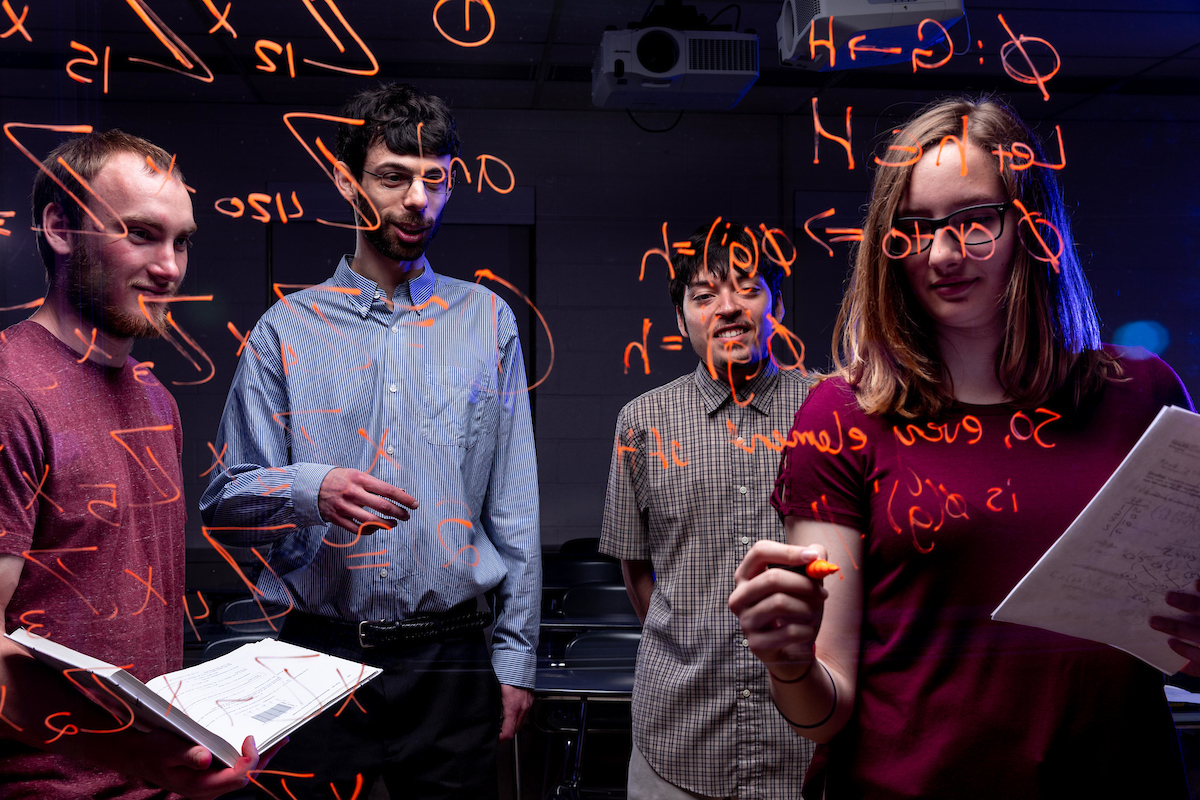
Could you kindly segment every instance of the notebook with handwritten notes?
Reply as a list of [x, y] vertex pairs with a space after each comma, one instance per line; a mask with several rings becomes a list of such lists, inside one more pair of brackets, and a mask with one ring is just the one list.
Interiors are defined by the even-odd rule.
[[121, 723], [129, 722], [131, 710], [140, 725], [162, 727], [209, 749], [223, 763], [231, 767], [240, 755], [242, 740], [252, 734], [260, 752], [264, 752], [323, 711], [350, 698], [353, 691], [379, 674], [380, 669], [271, 639], [246, 644], [223, 656], [143, 683], [125, 670], [21, 629], [5, 636], [30, 650], [40, 660], [67, 675], [75, 683], [96, 695], [107, 687], [121, 702], [106, 702]]
[[1200, 415], [1177, 407], [1164, 407], [1111, 477], [1069, 527], [992, 613], [993, 620], [1019, 623], [1108, 644], [1134, 656], [1170, 675], [1180, 670], [1187, 661], [1168, 647], [1168, 636], [1149, 627], [1150, 616], [1180, 616], [1165, 602], [1167, 591], [1193, 589], [1200, 576]]

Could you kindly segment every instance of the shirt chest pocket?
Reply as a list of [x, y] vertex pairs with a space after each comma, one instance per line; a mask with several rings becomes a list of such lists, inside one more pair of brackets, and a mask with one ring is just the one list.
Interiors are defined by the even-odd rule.
[[436, 445], [454, 445], [470, 449], [484, 436], [490, 435], [495, 431], [499, 416], [499, 408], [494, 388], [485, 382], [482, 372], [473, 372], [457, 366], [432, 364], [425, 366], [422, 408], [422, 431], [427, 442]]

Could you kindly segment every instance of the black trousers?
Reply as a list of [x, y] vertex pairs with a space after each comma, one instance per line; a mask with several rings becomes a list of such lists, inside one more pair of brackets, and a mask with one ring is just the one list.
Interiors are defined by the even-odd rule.
[[334, 641], [290, 622], [285, 624], [280, 639], [316, 650], [381, 667], [385, 672], [356, 690], [351, 701], [337, 703], [299, 729], [268, 766], [269, 773], [284, 772], [313, 777], [259, 775], [259, 798], [349, 800], [358, 791], [358, 800], [365, 800], [376, 779], [382, 776], [392, 800], [494, 800], [497, 796], [496, 756], [502, 711], [499, 686], [482, 632], [472, 632], [443, 640], [364, 650], [345, 641]]

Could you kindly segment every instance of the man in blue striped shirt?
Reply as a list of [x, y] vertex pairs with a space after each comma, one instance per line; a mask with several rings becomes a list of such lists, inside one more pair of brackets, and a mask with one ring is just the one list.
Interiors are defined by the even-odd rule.
[[[484, 287], [435, 274], [424, 255], [453, 187], [452, 163], [460, 151], [454, 121], [443, 101], [404, 84], [366, 89], [351, 99], [340, 115], [364, 123], [339, 125], [335, 182], [356, 211], [356, 248], [325, 283], [289, 295], [266, 313], [247, 340], [222, 418], [217, 449], [224, 454], [200, 505], [206, 525], [226, 545], [270, 547], [258, 586], [267, 599], [288, 607], [281, 639], [385, 668], [384, 675], [356, 691], [353, 701], [302, 727], [273, 769], [315, 775], [314, 779], [284, 778], [295, 797], [328, 796], [331, 782], [344, 797], [382, 775], [392, 797], [453, 798], [496, 797], [496, 739], [512, 738], [532, 703], [541, 583], [537, 475], [524, 367], [513, 312]], [[490, 650], [480, 632], [492, 615], [477, 611], [476, 597], [492, 592], [496, 615]]]

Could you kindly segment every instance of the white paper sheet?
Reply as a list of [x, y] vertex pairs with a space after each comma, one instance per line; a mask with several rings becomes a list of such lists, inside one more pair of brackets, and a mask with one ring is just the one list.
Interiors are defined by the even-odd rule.
[[1149, 628], [1149, 617], [1181, 615], [1164, 602], [1167, 591], [1191, 589], [1200, 577], [1200, 415], [1175, 407], [1166, 407], [1160, 413], [1116, 471], [1065, 532], [993, 612], [992, 619], [1023, 624], [1112, 645], [1171, 675], [1187, 662], [1167, 646], [1168, 636]]

